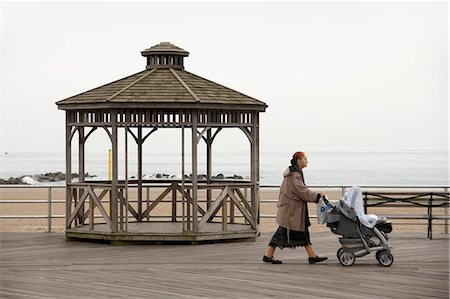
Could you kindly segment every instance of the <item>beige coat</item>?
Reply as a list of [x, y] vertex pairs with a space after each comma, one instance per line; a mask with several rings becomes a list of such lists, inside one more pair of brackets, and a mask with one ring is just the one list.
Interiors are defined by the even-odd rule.
[[316, 202], [318, 194], [308, 189], [308, 188], [303, 182], [302, 176], [298, 171], [290, 172], [289, 167], [284, 173], [284, 179], [280, 188], [280, 190], [276, 222], [281, 226], [289, 230], [293, 230], [303, 232], [305, 231], [305, 220], [304, 222], [307, 206], [307, 202]]

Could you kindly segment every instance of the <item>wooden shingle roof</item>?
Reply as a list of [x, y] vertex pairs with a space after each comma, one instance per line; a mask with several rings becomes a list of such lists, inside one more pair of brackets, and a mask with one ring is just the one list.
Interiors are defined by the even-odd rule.
[[264, 111], [267, 106], [265, 103], [236, 91], [191, 73], [184, 70], [168, 68], [155, 68], [140, 72], [124, 78], [79, 94], [57, 102], [58, 108], [63, 110], [80, 108], [89, 109], [114, 107], [121, 108], [126, 108], [131, 107], [136, 108], [143, 107], [173, 108], [220, 109], [235, 109], [244, 108], [248, 110]]
[[162, 42], [159, 44], [151, 47], [141, 52], [142, 55], [145, 56], [152, 54], [165, 54], [170, 53], [179, 55], [184, 56], [188, 56], [189, 52], [185, 51], [185, 50], [174, 45], [169, 42]]

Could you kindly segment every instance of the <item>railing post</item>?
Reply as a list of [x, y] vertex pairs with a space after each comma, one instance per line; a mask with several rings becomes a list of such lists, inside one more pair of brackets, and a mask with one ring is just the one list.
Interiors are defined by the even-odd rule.
[[51, 191], [51, 187], [48, 187], [48, 226], [47, 231], [49, 234], [52, 230], [52, 208]]
[[[444, 233], [447, 234], [448, 234], [448, 224], [449, 226], [448, 219], [448, 215], [449, 199], [447, 199], [447, 204], [444, 209], [445, 218], [444, 221]], [[448, 187], [444, 187], [444, 190], [447, 195], [448, 195]]]
[[428, 237], [431, 241], [432, 237], [432, 207], [433, 193], [430, 193], [429, 197], [430, 196], [428, 204]]
[[176, 182], [172, 182], [172, 222], [176, 222], [177, 220], [177, 186]]
[[228, 202], [228, 196], [226, 196], [223, 198], [222, 205], [222, 231], [227, 231], [228, 212], [227, 206]]
[[[147, 186], [146, 189], [146, 209], [148, 209], [150, 205], [150, 187]], [[151, 221], [150, 220], [150, 213], [148, 213], [147, 218], [147, 222]]]
[[229, 215], [230, 213], [230, 224], [234, 224], [235, 222], [235, 206], [233, 201], [231, 199], [230, 201], [230, 207], [229, 211], [230, 209]]

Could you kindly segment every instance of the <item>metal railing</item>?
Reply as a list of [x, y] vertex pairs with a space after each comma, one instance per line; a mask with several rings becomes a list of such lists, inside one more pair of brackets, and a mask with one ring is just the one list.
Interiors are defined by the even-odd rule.
[[[56, 189], [65, 189], [65, 186], [51, 185], [0, 185], [0, 205], [7, 204], [47, 204], [47, 215], [0, 215], [0, 220], [8, 219], [12, 220], [29, 219], [47, 219], [47, 232], [52, 232], [52, 219], [65, 219], [65, 215], [52, 214], [52, 209], [55, 204], [65, 204], [65, 199], [55, 199], [52, 191]], [[406, 191], [411, 191], [421, 195], [426, 192], [431, 193], [444, 193], [448, 194], [449, 190], [449, 186], [381, 186], [370, 185], [366, 186], [359, 186], [366, 192], [390, 192], [402, 190], [399, 194]], [[47, 189], [47, 197], [43, 199], [6, 199], [2, 198], [2, 189]], [[310, 188], [314, 190], [341, 192], [341, 196], [350, 185], [311, 185]], [[440, 218], [444, 219], [444, 232], [448, 235], [448, 222], [449, 218], [448, 209], [448, 199], [447, 203], [444, 207], [444, 216]], [[270, 199], [260, 199], [260, 204], [278, 203], [278, 198], [272, 198]], [[279, 185], [261, 185], [260, 190], [274, 189], [278, 190]], [[275, 218], [276, 214], [261, 214], [259, 218]], [[155, 218], [170, 218], [172, 215], [160, 215], [151, 217]], [[147, 197], [147, 203], [149, 200], [149, 186], [145, 186]], [[136, 200], [130, 200], [129, 203], [136, 203]], [[405, 219], [412, 219], [405, 214]], [[101, 218], [101, 215], [95, 215], [96, 218]], [[170, 199], [162, 202], [172, 202]], [[312, 215], [309, 217], [313, 218], [316, 216]], [[159, 185], [155, 187], [160, 187], [164, 185]], [[204, 202], [204, 200], [199, 200], [199, 202]], [[401, 217], [397, 217], [399, 220]]]

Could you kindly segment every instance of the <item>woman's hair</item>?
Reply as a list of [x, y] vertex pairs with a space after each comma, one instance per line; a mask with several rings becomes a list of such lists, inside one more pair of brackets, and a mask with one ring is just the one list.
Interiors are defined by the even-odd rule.
[[303, 158], [305, 155], [305, 153], [300, 151], [293, 153], [293, 158], [291, 160], [291, 165], [296, 165], [297, 160]]

